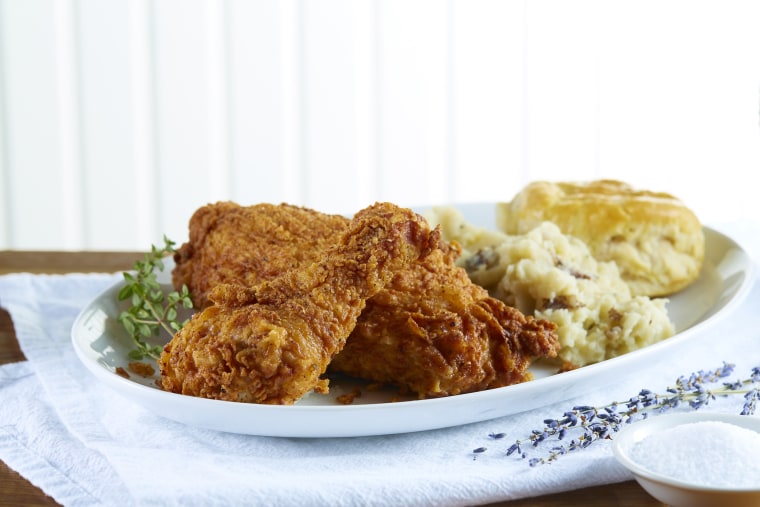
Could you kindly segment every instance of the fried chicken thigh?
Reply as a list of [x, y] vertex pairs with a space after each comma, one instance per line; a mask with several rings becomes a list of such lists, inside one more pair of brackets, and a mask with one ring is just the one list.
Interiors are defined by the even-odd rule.
[[343, 347], [368, 299], [378, 293], [396, 273], [437, 248], [440, 242], [439, 232], [430, 230], [425, 219], [412, 212], [387, 203], [378, 203], [358, 213], [332, 247], [323, 251], [320, 262], [305, 263], [255, 287], [226, 284], [217, 285], [207, 296], [215, 304], [194, 315], [166, 346], [159, 360], [162, 386], [165, 390], [190, 395], [232, 401], [277, 404], [292, 404], [317, 386], [330, 361]]
[[309, 209], [286, 204], [276, 205], [265, 203], [245, 207], [231, 202], [219, 202], [198, 208], [190, 219], [188, 241], [180, 247], [175, 255], [176, 266], [172, 274], [174, 285], [179, 288], [185, 284], [190, 288], [195, 308], [203, 308], [209, 305], [208, 294], [215, 286], [224, 283], [234, 283], [252, 287], [263, 281], [270, 280], [293, 268], [323, 259], [325, 250], [335, 243], [348, 226], [350, 220], [344, 216], [323, 214]]
[[[558, 345], [554, 324], [529, 317], [489, 296], [486, 290], [471, 282], [465, 270], [454, 265], [461, 249], [456, 245], [441, 241], [438, 249], [395, 273], [389, 283], [368, 301], [342, 351], [332, 359], [328, 370], [374, 381], [394, 384], [422, 398], [444, 396], [509, 385], [530, 379], [528, 367], [535, 358], [556, 356]], [[252, 287], [298, 266], [324, 257], [327, 246], [337, 241], [349, 223], [348, 219], [288, 205], [258, 205], [245, 207], [219, 202], [198, 210], [190, 220], [190, 242], [183, 245], [175, 259], [174, 282], [178, 289], [185, 282], [193, 293], [201, 294], [215, 283], [226, 282]]]
[[398, 385], [422, 398], [457, 394], [510, 385], [530, 379], [529, 366], [536, 357], [557, 355], [558, 343], [553, 323], [524, 316], [521, 312], [488, 295], [487, 291], [471, 282], [466, 272], [454, 263], [460, 252], [458, 246], [444, 243], [444, 247], [397, 274], [383, 290], [369, 301], [343, 351], [333, 359], [329, 370], [350, 375]]

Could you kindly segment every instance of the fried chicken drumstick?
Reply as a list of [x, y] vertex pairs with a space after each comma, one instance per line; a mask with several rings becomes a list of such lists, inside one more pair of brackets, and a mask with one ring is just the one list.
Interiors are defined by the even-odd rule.
[[[422, 398], [444, 396], [509, 385], [530, 379], [528, 367], [535, 358], [555, 356], [559, 347], [553, 323], [529, 317], [489, 296], [486, 290], [471, 282], [465, 271], [454, 263], [461, 250], [457, 245], [441, 242], [438, 248], [425, 257], [396, 272], [388, 284], [368, 301], [342, 351], [332, 359], [328, 370], [374, 381], [394, 384]], [[231, 203], [216, 203], [200, 208], [190, 220], [190, 240], [181, 247], [175, 257], [174, 284], [178, 288], [185, 283], [196, 297], [196, 307], [209, 304], [203, 295], [215, 283], [230, 282], [252, 287], [299, 265], [324, 258], [326, 247], [338, 240], [349, 224], [349, 219], [289, 205], [260, 204], [246, 207]]]
[[292, 404], [317, 386], [330, 361], [343, 347], [368, 299], [379, 292], [396, 272], [437, 248], [440, 238], [438, 231], [431, 231], [425, 219], [412, 212], [387, 203], [379, 203], [357, 213], [335, 245], [322, 252], [323, 259], [316, 263], [305, 263], [253, 288], [228, 284], [217, 285], [208, 295], [215, 304], [194, 315], [166, 346], [159, 360], [162, 386], [165, 390], [190, 395], [232, 401], [277, 404]]

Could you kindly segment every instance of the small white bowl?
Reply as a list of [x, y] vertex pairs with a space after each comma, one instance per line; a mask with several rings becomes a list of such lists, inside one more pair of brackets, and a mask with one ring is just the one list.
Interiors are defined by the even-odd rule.
[[613, 454], [620, 463], [632, 472], [637, 482], [650, 494], [658, 500], [674, 507], [686, 506], [693, 507], [714, 506], [729, 507], [760, 506], [760, 487], [756, 489], [741, 489], [713, 487], [702, 485], [697, 485], [668, 477], [652, 471], [631, 458], [631, 451], [636, 444], [652, 434], [684, 424], [706, 421], [717, 421], [731, 424], [760, 433], [760, 417], [746, 415], [691, 412], [679, 414], [667, 414], [655, 416], [632, 423], [616, 434], [612, 442]]

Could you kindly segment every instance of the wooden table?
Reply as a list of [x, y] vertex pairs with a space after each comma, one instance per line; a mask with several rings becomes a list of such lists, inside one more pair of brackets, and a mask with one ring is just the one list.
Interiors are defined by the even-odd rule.
[[[49, 273], [88, 272], [113, 272], [131, 269], [136, 259], [140, 259], [143, 254], [135, 252], [96, 252], [0, 251], [0, 274], [16, 272]], [[535, 498], [501, 503], [497, 505], [513, 507], [527, 506], [540, 507], [551, 507], [577, 505], [593, 507], [598, 506], [643, 507], [664, 505], [651, 497], [634, 481], [618, 484], [589, 488]], [[0, 461], [0, 506], [56, 506], [56, 502]], [[18, 345], [10, 316], [4, 309], [0, 309], [0, 364], [26, 360]]]

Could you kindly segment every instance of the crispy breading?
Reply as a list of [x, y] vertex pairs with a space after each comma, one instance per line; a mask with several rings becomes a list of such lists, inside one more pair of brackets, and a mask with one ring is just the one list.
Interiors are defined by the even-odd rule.
[[305, 263], [253, 288], [238, 285], [220, 284], [207, 295], [215, 304], [194, 315], [166, 346], [159, 360], [162, 385], [165, 390], [190, 395], [232, 401], [275, 404], [292, 404], [317, 386], [332, 357], [342, 349], [368, 299], [379, 292], [398, 270], [406, 267], [438, 246], [440, 239], [438, 230], [431, 231], [424, 218], [408, 210], [386, 203], [379, 203], [357, 213], [335, 245], [323, 251], [323, 259], [315, 263]]
[[554, 324], [525, 316], [520, 312], [489, 296], [486, 290], [472, 283], [463, 269], [453, 264], [460, 250], [457, 246], [444, 243], [445, 247], [398, 273], [384, 289], [369, 301], [343, 351], [333, 359], [329, 370], [376, 381], [395, 384], [424, 398], [458, 394], [514, 384], [530, 379], [529, 365], [537, 357], [556, 355], [558, 345]]
[[270, 280], [295, 267], [321, 260], [325, 249], [333, 245], [338, 237], [348, 226], [350, 220], [344, 216], [323, 214], [306, 208], [285, 204], [276, 205], [265, 203], [244, 207], [232, 202], [219, 202], [198, 208], [190, 219], [188, 241], [181, 246], [175, 255], [176, 266], [172, 273], [174, 285], [179, 288], [184, 284], [190, 287], [195, 308], [202, 308], [209, 305], [207, 294], [217, 285], [224, 283], [234, 283], [251, 287], [262, 281]]
[[[465, 271], [454, 264], [460, 250], [456, 244], [441, 242], [440, 249], [396, 273], [388, 285], [368, 301], [345, 347], [330, 363], [330, 371], [344, 373], [369, 380], [394, 384], [423, 398], [450, 395], [509, 385], [529, 379], [528, 366], [535, 358], [556, 356], [558, 344], [553, 324], [529, 317], [489, 296], [487, 291], [470, 281]], [[184, 279], [192, 292], [208, 291], [209, 283], [230, 282], [252, 287], [296, 266], [322, 258], [327, 245], [335, 242], [349, 219], [286, 205], [260, 205], [245, 207], [223, 203], [208, 206], [209, 210], [199, 210], [190, 221], [191, 242], [181, 247], [175, 270], [175, 284]], [[226, 242], [234, 245], [235, 255], [220, 255]], [[271, 261], [263, 268], [260, 256], [265, 256]], [[267, 228], [240, 222], [268, 223]], [[215, 216], [211, 226], [206, 216]], [[310, 224], [306, 232], [303, 226], [305, 220]], [[192, 278], [182, 274], [194, 272]]]

